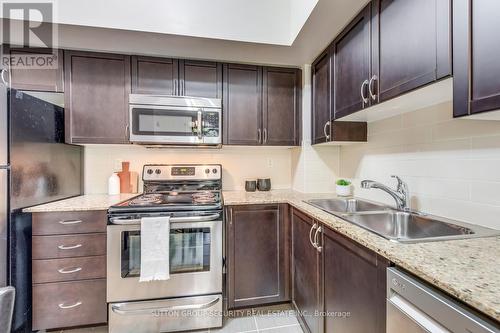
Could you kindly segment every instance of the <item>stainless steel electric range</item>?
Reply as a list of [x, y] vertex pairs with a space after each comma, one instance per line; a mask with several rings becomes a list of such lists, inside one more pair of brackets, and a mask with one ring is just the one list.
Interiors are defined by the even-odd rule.
[[[118, 333], [131, 332], [137, 333], [156, 332], [168, 332], [222, 327], [223, 236], [221, 165], [145, 165], [143, 171], [144, 193], [110, 208], [107, 235], [107, 300], [109, 304], [109, 331]], [[170, 279], [163, 281], [139, 282], [141, 259], [141, 218], [145, 217], [170, 215]]]

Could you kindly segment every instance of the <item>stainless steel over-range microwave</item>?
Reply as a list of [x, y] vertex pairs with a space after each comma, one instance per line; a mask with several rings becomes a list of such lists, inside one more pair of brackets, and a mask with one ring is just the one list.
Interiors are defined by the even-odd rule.
[[222, 103], [220, 99], [177, 96], [130, 94], [129, 98], [130, 142], [149, 145], [172, 145], [181, 146], [185, 145], [216, 146], [221, 146]]

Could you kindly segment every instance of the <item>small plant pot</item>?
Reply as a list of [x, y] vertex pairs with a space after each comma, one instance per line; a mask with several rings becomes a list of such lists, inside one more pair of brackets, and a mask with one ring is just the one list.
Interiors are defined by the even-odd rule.
[[352, 186], [350, 185], [336, 185], [336, 194], [339, 196], [351, 196], [352, 194]]

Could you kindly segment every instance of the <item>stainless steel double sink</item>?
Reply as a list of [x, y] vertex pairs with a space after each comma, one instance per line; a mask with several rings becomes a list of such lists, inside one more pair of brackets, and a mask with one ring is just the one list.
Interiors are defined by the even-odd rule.
[[360, 199], [350, 197], [348, 198], [318, 199], [304, 201], [307, 203], [392, 241], [404, 243], [410, 243], [473, 238], [484, 237], [488, 237], [500, 235], [500, 231], [474, 225], [441, 217], [415, 212], [399, 211], [387, 206]]

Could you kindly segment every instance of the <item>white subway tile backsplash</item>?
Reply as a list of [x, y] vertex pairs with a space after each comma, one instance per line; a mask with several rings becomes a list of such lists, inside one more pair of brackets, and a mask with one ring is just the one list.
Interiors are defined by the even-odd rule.
[[354, 178], [356, 187], [355, 194], [365, 198], [392, 204], [394, 200], [382, 191], [359, 189], [359, 182], [363, 179], [371, 179], [389, 184], [396, 185], [389, 175], [395, 174], [400, 176], [409, 184], [413, 208], [443, 216], [500, 229], [500, 221], [497, 217], [500, 213], [500, 121], [486, 121], [453, 119], [451, 102], [438, 105], [369, 124], [368, 144], [344, 146], [340, 149], [340, 176]]

